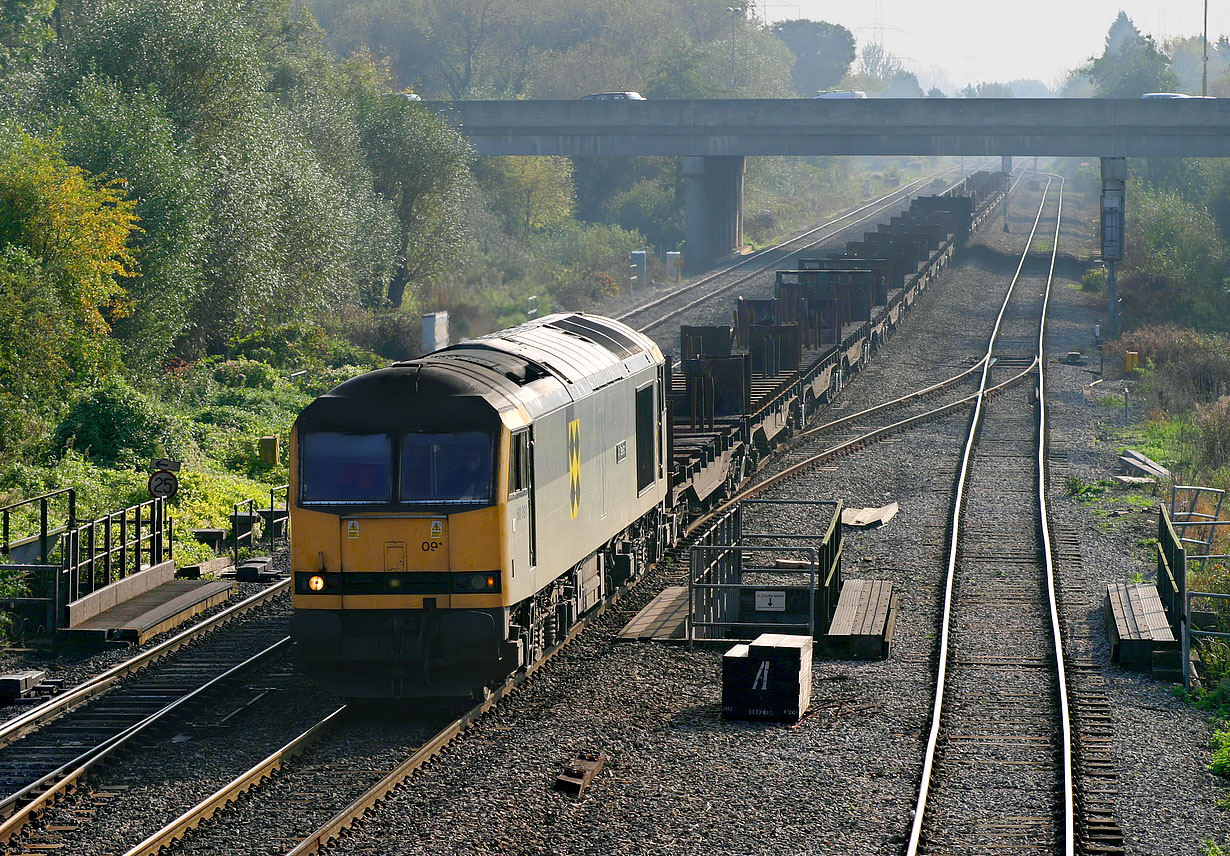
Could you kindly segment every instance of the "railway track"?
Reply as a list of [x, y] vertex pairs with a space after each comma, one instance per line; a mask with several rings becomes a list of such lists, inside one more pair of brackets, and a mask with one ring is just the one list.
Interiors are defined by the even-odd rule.
[[[622, 587], [578, 623], [529, 670], [514, 675], [479, 701], [439, 727], [423, 724], [448, 718], [439, 714], [447, 707], [424, 705], [416, 709], [414, 734], [423, 738], [387, 771], [355, 770], [346, 757], [355, 750], [353, 744], [331, 753], [327, 741], [353, 719], [350, 709], [337, 710], [127, 851], [125, 856], [153, 856], [160, 853], [233, 854], [236, 842], [247, 843], [247, 852], [260, 852], [250, 841], [250, 822], [242, 796], [261, 787], [260, 827], [263, 841], [277, 846], [264, 852], [303, 856], [324, 850], [388, 797], [401, 784], [441, 754], [504, 697], [530, 679], [635, 586], [635, 580]], [[276, 810], [276, 792], [294, 795], [292, 811]], [[399, 721], [393, 730], [375, 738], [387, 741], [398, 728], [405, 738], [405, 721]]]
[[[1017, 388], [993, 403], [988, 398], [990, 363], [985, 364], [956, 481], [946, 574], [935, 695], [919, 790], [906, 853], [984, 853], [991, 849], [1027, 853], [1074, 853], [1074, 810], [1071, 727], [1045, 495], [1045, 321], [1062, 213], [1062, 178], [1055, 213], [1055, 241], [1037, 315], [1005, 301], [987, 352], [1007, 361], [1030, 361], [1038, 366], [1037, 386]], [[1017, 286], [1052, 184], [1050, 179], [1013, 284]], [[1020, 349], [1021, 329], [1039, 317], [1033, 352]]]
[[[713, 298], [749, 281], [766, 272], [777, 269], [783, 261], [795, 255], [814, 250], [843, 232], [874, 217], [945, 175], [951, 174], [952, 170], [940, 170], [918, 179], [893, 192], [794, 237], [782, 243], [752, 255], [731, 266], [707, 275], [657, 297], [647, 303], [613, 317], [645, 333], [673, 320]], [[692, 296], [699, 289], [699, 295]]]
[[[285, 610], [272, 609], [270, 614], [252, 617], [213, 635], [222, 624], [269, 603], [285, 589], [285, 584], [268, 589], [107, 672], [5, 724], [0, 730], [4, 743], [0, 769], [0, 841], [7, 842], [44, 809], [80, 784], [92, 771], [156, 727], [192, 710], [193, 703], [288, 648]], [[152, 669], [151, 665], [177, 651], [174, 661]]]

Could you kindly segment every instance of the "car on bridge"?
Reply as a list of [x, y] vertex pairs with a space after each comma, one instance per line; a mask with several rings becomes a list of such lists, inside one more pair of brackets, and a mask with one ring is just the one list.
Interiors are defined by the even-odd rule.
[[647, 100], [640, 93], [632, 91], [624, 92], [610, 92], [589, 94], [581, 97], [580, 100], [614, 100], [637, 101]]
[[846, 90], [844, 91], [833, 91], [821, 93], [814, 97], [817, 99], [865, 99], [869, 96], [863, 91], [855, 90]]

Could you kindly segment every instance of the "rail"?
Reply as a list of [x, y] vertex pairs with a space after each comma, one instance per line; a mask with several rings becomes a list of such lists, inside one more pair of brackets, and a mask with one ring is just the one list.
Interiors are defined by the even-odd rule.
[[[925, 748], [919, 789], [906, 850], [907, 856], [918, 856], [942, 721], [949, 663], [950, 641], [958, 549], [967, 480], [987, 397], [991, 358], [1010, 301], [1024, 266], [1041, 218], [1052, 179], [1048, 177], [1046, 188], [1023, 253], [997, 317], [988, 343], [970, 425], [958, 471], [950, 530], [950, 546], [945, 577], [939, 648], [940, 652], [931, 722]], [[1064, 855], [1071, 856], [1075, 853], [1075, 834], [1071, 734], [1063, 650], [1058, 614], [1045, 499], [1045, 438], [1044, 355], [1046, 313], [1054, 271], [1062, 212], [1063, 179], [1061, 177], [1055, 233], [1034, 362], [1039, 372], [1037, 405], [1039, 409], [1037, 444], [1039, 507], [1047, 576], [1051, 632], [1055, 647], [1062, 741], [1061, 745]]]

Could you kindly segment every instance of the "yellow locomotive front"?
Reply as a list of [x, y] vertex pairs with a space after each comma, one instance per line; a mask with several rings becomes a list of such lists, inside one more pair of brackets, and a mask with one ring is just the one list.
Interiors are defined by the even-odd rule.
[[516, 668], [522, 656], [516, 645], [508, 643], [506, 573], [511, 563], [507, 536], [510, 431], [475, 379], [422, 365], [393, 367], [355, 378], [307, 407], [292, 431], [293, 633], [297, 665], [347, 697], [402, 697], [462, 694]]

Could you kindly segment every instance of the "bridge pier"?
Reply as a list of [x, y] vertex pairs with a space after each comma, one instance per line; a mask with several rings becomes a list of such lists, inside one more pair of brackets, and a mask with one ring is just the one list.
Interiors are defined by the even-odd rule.
[[727, 256], [742, 243], [743, 188], [746, 165], [744, 155], [730, 156], [686, 156], [681, 159], [684, 182], [685, 235], [685, 264], [689, 272], [704, 270], [713, 262]]
[[1115, 339], [1119, 336], [1118, 301], [1116, 282], [1116, 263], [1124, 257], [1126, 220], [1125, 214], [1127, 167], [1125, 157], [1101, 157], [1102, 190], [1101, 195], [1101, 222], [1102, 258], [1108, 269], [1107, 286], [1108, 298], [1107, 339]]

